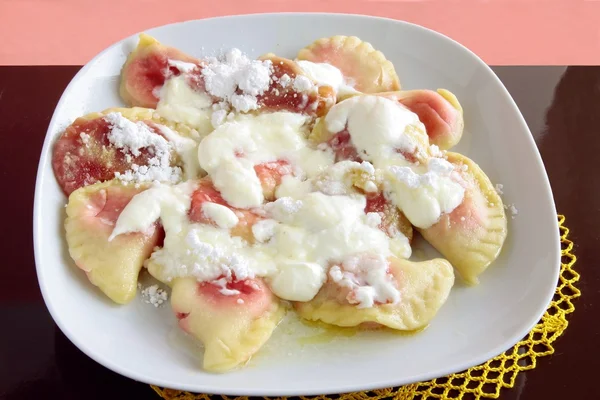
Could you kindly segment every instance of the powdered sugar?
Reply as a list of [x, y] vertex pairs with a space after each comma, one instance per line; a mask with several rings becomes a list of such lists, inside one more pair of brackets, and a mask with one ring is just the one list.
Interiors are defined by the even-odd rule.
[[[159, 288], [159, 286], [155, 284], [142, 289], [141, 293], [143, 301], [148, 304], [152, 304], [154, 307], [158, 307], [168, 300], [168, 296], [167, 292], [163, 289]], [[141, 283], [138, 283], [138, 288], [142, 288]]]
[[351, 290], [346, 298], [350, 304], [356, 304], [358, 308], [367, 308], [372, 307], [376, 304], [397, 304], [400, 300], [400, 294], [391, 275], [388, 271], [388, 263], [384, 256], [366, 255], [347, 257], [341, 265], [334, 265], [329, 271], [329, 277], [340, 286]]
[[428, 160], [427, 172], [420, 174], [416, 173], [411, 167], [390, 166], [388, 170], [393, 174], [395, 178], [402, 182], [411, 189], [415, 189], [424, 185], [427, 186], [436, 186], [440, 178], [449, 176], [454, 169], [453, 165], [447, 161], [441, 158], [432, 158]]
[[235, 94], [230, 97], [229, 101], [231, 102], [231, 106], [236, 110], [240, 112], [247, 112], [251, 110], [254, 110], [258, 108], [258, 99], [254, 96], [247, 94]]
[[301, 75], [298, 75], [294, 80], [293, 86], [294, 90], [298, 91], [299, 92], [307, 92], [311, 90], [314, 86], [311, 80], [305, 76]]
[[207, 64], [203, 67], [201, 72], [204, 79], [206, 91], [212, 95], [230, 103], [232, 107], [238, 111], [245, 112], [258, 108], [258, 102], [256, 96], [261, 95], [268, 89], [271, 81], [272, 67], [271, 61], [250, 60], [237, 49], [232, 49], [219, 58], [212, 57], [207, 59]]
[[173, 67], [177, 69], [182, 73], [189, 73], [196, 69], [197, 65], [193, 63], [184, 62], [179, 60], [175, 60], [169, 59], [168, 61], [168, 65]]
[[221, 101], [212, 105], [212, 110], [211, 123], [214, 129], [216, 129], [223, 124], [227, 122], [230, 122], [234, 120], [235, 116], [234, 112], [230, 112], [231, 105], [225, 101]]
[[80, 138], [83, 144], [87, 147], [89, 144], [90, 139], [90, 135], [85, 133], [86, 132], [81, 132], [80, 134]]
[[224, 278], [220, 278], [210, 283], [220, 288], [219, 291], [222, 294], [227, 296], [236, 295], [240, 294], [240, 291], [235, 289], [231, 289], [227, 288], [228, 279]]
[[154, 252], [151, 257], [154, 265], [161, 265], [160, 270], [151, 270], [152, 274], [165, 282], [169, 282], [177, 278], [192, 277], [201, 282], [212, 282], [224, 278], [226, 283], [235, 280], [243, 280], [254, 277], [254, 273], [250, 265], [249, 259], [241, 252], [240, 238], [232, 238], [227, 231], [221, 229], [203, 225], [201, 229], [191, 229], [176, 236], [167, 231], [166, 244], [164, 248]]
[[394, 176], [397, 179], [408, 187], [414, 189], [419, 188], [424, 180], [425, 179], [421, 179], [421, 175], [414, 172], [411, 168], [407, 167], [392, 166], [388, 169]]
[[[515, 219], [518, 214], [518, 210], [514, 204], [504, 204], [504, 209], [508, 211], [510, 213], [511, 219]], [[504, 193], [503, 188], [504, 190], [504, 185], [499, 183], [495, 185], [495, 189], [498, 195], [502, 196]], [[490, 206], [494, 206], [491, 203]]]
[[112, 113], [106, 115], [104, 118], [111, 126], [111, 130], [107, 137], [110, 143], [115, 147], [121, 150], [126, 156], [129, 161], [131, 156], [141, 156], [141, 149], [147, 149], [152, 156], [148, 161], [147, 165], [142, 165], [132, 164], [131, 169], [123, 173], [115, 172], [115, 177], [125, 182], [129, 182], [164, 181], [176, 183], [181, 179], [182, 173], [181, 168], [177, 167], [172, 167], [170, 162], [172, 146], [165, 138], [152, 131], [148, 125], [141, 121], [133, 122], [124, 117], [119, 113]]
[[292, 82], [292, 78], [289, 75], [285, 74], [281, 76], [278, 81], [280, 85], [284, 88], [288, 87]]
[[123, 117], [121, 113], [117, 113], [113, 112], [106, 115], [104, 119], [113, 127], [108, 135], [109, 142], [125, 152], [129, 152], [135, 156], [139, 156], [142, 148], [154, 147], [156, 152], [169, 152], [170, 146], [167, 140], [153, 132], [144, 122], [133, 122]]
[[[222, 275], [228, 280], [232, 279], [234, 274], [237, 280], [242, 280], [255, 277], [249, 268], [248, 263], [242, 256], [228, 249], [213, 245], [200, 240], [193, 230], [188, 233], [186, 240], [187, 244], [191, 247], [191, 251], [194, 255], [197, 262], [191, 266], [191, 274], [186, 273], [182, 276], [194, 276], [200, 281], [210, 281], [215, 279]], [[206, 266], [213, 266], [212, 270]], [[206, 276], [207, 273], [213, 276]], [[218, 271], [215, 276], [215, 271]]]
[[430, 158], [428, 161], [428, 170], [437, 174], [445, 176], [449, 175], [454, 169], [454, 166], [450, 163], [442, 158]]
[[197, 151], [198, 143], [193, 139], [182, 136], [166, 126], [162, 125], [155, 125], [168, 141], [172, 149], [176, 151], [179, 155], [184, 167], [185, 174], [184, 179], [193, 179], [199, 176], [201, 172], [197, 156]]
[[511, 213], [511, 218], [514, 219], [518, 214], [518, 210], [515, 206], [514, 204], [505, 204], [504, 207], [507, 210]]
[[168, 165], [164, 165], [156, 156], [148, 160], [148, 165], [142, 165], [132, 164], [131, 169], [126, 171], [123, 173], [115, 172], [115, 177], [123, 182], [151, 182], [155, 181], [176, 183], [181, 180], [182, 172], [180, 167], [172, 167]]

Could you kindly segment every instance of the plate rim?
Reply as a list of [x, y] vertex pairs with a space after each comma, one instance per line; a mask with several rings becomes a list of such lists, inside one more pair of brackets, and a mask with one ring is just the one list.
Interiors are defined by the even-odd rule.
[[[440, 368], [416, 377], [407, 376], [394, 382], [369, 380], [365, 383], [358, 383], [333, 386], [324, 393], [321, 389], [307, 389], [300, 392], [296, 389], [274, 390], [268, 388], [256, 389], [231, 388], [225, 390], [205, 384], [179, 384], [174, 387], [167, 381], [159, 379], [148, 380], [139, 373], [114, 363], [79, 340], [77, 336], [71, 333], [52, 303], [44, 278], [41, 243], [41, 206], [43, 197], [40, 188], [45, 177], [44, 168], [51, 153], [49, 147], [54, 143], [53, 131], [56, 127], [57, 111], [67, 99], [66, 95], [82, 76], [105, 54], [126, 41], [136, 37], [143, 32], [152, 32], [156, 29], [206, 21], [229, 19], [242, 19], [256, 17], [276, 18], [281, 16], [314, 17], [329, 17], [366, 19], [408, 26], [422, 31], [427, 34], [437, 36], [469, 53], [480, 65], [486, 69], [501, 87], [521, 125], [529, 134], [527, 139], [533, 147], [536, 162], [543, 172], [544, 188], [549, 196], [550, 205], [556, 214], [556, 206], [548, 176], [543, 160], [529, 128], [519, 108], [502, 82], [490, 67], [476, 54], [465, 46], [444, 34], [424, 26], [406, 21], [377, 16], [349, 13], [313, 12], [271, 12], [238, 14], [199, 19], [192, 19], [152, 27], [122, 38], [101, 51], [86, 63], [74, 76], [64, 90], [54, 109], [44, 140], [36, 174], [33, 213], [33, 230], [34, 256], [38, 281], [44, 302], [54, 322], [65, 336], [84, 354], [103, 366], [119, 374], [131, 379], [149, 384], [167, 388], [211, 394], [219, 394], [237, 396], [295, 396], [304, 395], [308, 396], [366, 391], [426, 381], [461, 371], [486, 362], [507, 350], [525, 337], [546, 311], [547, 307], [532, 316], [529, 324], [524, 324], [524, 328], [513, 334], [510, 339], [488, 351], [460, 363], [453, 363], [452, 367]], [[558, 282], [560, 270], [561, 251], [558, 221], [555, 217], [552, 224], [556, 231], [556, 237], [553, 243], [555, 266], [552, 270], [554, 274], [552, 281]], [[549, 305], [555, 291], [556, 284], [547, 292], [543, 302]]]

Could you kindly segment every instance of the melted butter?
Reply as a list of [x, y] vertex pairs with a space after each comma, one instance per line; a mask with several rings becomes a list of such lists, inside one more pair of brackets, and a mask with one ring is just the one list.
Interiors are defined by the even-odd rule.
[[330, 343], [335, 340], [339, 340], [341, 338], [354, 337], [362, 331], [359, 327], [340, 327], [323, 323], [319, 321], [311, 321], [300, 319], [300, 322], [306, 326], [315, 330], [321, 331], [313, 335], [298, 337], [296, 340], [298, 344], [302, 345], [319, 344], [323, 344]]
[[405, 331], [397, 330], [382, 326], [375, 328], [365, 328], [360, 326], [352, 327], [341, 327], [324, 323], [320, 321], [311, 321], [300, 319], [300, 322], [310, 328], [321, 331], [313, 335], [298, 337], [296, 340], [299, 345], [325, 344], [330, 343], [341, 338], [354, 337], [358, 335], [388, 335], [408, 337], [414, 336], [419, 334], [427, 329], [428, 325], [420, 329], [409, 331]]

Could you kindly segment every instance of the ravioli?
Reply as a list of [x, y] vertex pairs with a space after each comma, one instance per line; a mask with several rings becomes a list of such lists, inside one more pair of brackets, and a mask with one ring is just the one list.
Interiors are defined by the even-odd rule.
[[364, 326], [385, 326], [396, 330], [409, 331], [417, 330], [427, 326], [445, 302], [454, 283], [454, 275], [452, 267], [446, 260], [438, 259], [422, 262], [417, 262], [391, 257], [389, 261], [389, 268], [400, 293], [400, 301], [396, 304], [381, 304], [368, 308], [359, 308], [355, 305], [349, 304], [346, 298], [346, 292], [330, 279], [313, 300], [303, 303], [295, 303], [294, 307], [300, 316], [308, 320], [319, 321], [342, 327]]
[[[112, 108], [101, 112], [91, 113], [78, 118], [65, 129], [54, 145], [52, 157], [52, 164], [55, 176], [64, 193], [68, 195], [75, 190], [84, 186], [113, 179], [118, 174], [123, 174], [138, 166], [147, 166], [156, 154], [148, 148], [142, 148], [135, 154], [129, 154], [113, 145], [109, 140], [109, 136], [112, 129], [111, 115], [118, 115], [131, 122], [140, 122], [144, 124], [150, 136], [165, 137], [161, 127], [166, 127], [173, 132], [173, 136], [165, 139], [168, 143], [182, 135], [182, 141], [187, 141], [186, 145], [195, 146], [192, 137], [193, 131], [188, 127], [181, 124], [173, 124], [157, 116], [153, 110], [135, 107], [133, 108]], [[165, 167], [176, 167], [185, 169], [183, 161], [176, 152], [175, 144]], [[187, 171], [193, 174], [197, 171]]]
[[336, 94], [331, 86], [318, 86], [307, 77], [299, 66], [292, 60], [277, 56], [271, 52], [259, 58], [262, 60], [267, 60], [271, 61], [273, 70], [272, 77], [273, 81], [268, 90], [263, 94], [257, 97], [258, 101], [261, 106], [261, 110], [270, 112], [281, 111], [287, 111], [301, 113], [319, 117], [324, 116], [327, 112], [336, 102]]
[[322, 38], [300, 50], [297, 56], [298, 60], [305, 60], [318, 63], [327, 63], [340, 69], [345, 77], [350, 80], [356, 90], [365, 93], [373, 93], [400, 90], [400, 82], [393, 65], [380, 51], [374, 49], [371, 44], [353, 36], [343, 36], [339, 35], [328, 38]]
[[164, 236], [162, 228], [155, 223], [149, 231], [121, 235], [109, 241], [110, 235], [121, 212], [135, 195], [145, 190], [147, 186], [124, 185], [115, 180], [78, 189], [70, 195], [66, 210], [67, 216], [65, 222], [66, 238], [70, 255], [77, 266], [85, 272], [90, 282], [97, 287], [112, 300], [119, 304], [129, 303], [135, 296], [139, 273], [145, 260], [150, 256], [154, 247], [160, 244]]
[[201, 342], [204, 346], [203, 369], [212, 372], [225, 372], [243, 366], [263, 345], [267, 341], [285, 313], [284, 308], [261, 279], [255, 279], [227, 284], [228, 294], [221, 294], [222, 289], [210, 283], [198, 283], [194, 278], [181, 278], [174, 281], [172, 288], [171, 305], [179, 321], [179, 326]]
[[463, 202], [449, 214], [442, 215], [437, 223], [426, 229], [418, 229], [422, 236], [446, 258], [450, 261], [464, 280], [470, 284], [477, 284], [479, 275], [497, 258], [502, 248], [507, 235], [507, 222], [503, 202], [489, 179], [476, 163], [461, 154], [447, 152], [448, 161], [454, 165], [461, 178], [460, 183], [466, 188]]
[[394, 100], [398, 102], [416, 114], [424, 125], [431, 144], [436, 145], [442, 150], [447, 150], [456, 145], [462, 137], [464, 125], [463, 110], [456, 96], [447, 90], [443, 89], [438, 89], [437, 91], [427, 90], [415, 90], [381, 93], [379, 95]]
[[163, 45], [156, 39], [146, 34], [141, 34], [136, 49], [130, 53], [122, 69], [119, 93], [121, 97], [128, 105], [141, 107], [156, 108], [159, 100], [158, 93], [168, 76], [180, 74], [179, 68], [169, 64], [169, 60], [180, 61], [197, 65], [202, 65], [200, 61], [175, 48]]
[[[329, 147], [334, 153], [336, 162], [346, 160], [363, 161], [351, 139], [351, 136], [347, 128], [335, 133], [328, 131], [324, 117], [314, 125], [308, 138], [311, 143]], [[404, 149], [396, 149], [396, 152], [402, 155], [407, 162], [426, 164], [427, 160], [431, 155], [429, 138], [424, 125], [417, 123], [418, 124], [408, 126], [404, 133], [415, 146], [413, 150], [409, 152]], [[357, 95], [338, 103], [334, 108], [357, 97], [370, 95]], [[404, 107], [399, 104], [398, 107]]]

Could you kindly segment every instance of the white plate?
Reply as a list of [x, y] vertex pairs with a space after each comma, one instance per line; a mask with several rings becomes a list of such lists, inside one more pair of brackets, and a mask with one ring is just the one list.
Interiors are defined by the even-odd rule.
[[338, 34], [355, 35], [370, 42], [394, 63], [404, 89], [444, 87], [455, 93], [464, 107], [466, 130], [458, 149], [479, 163], [493, 182], [504, 184], [504, 202], [515, 204], [519, 211], [518, 217], [509, 221], [509, 235], [501, 256], [483, 276], [479, 286], [470, 289], [457, 282], [448, 300], [427, 330], [412, 336], [383, 333], [371, 333], [331, 340], [310, 339], [308, 344], [297, 338], [314, 334], [300, 324], [288, 323], [281, 327], [263, 351], [243, 370], [223, 375], [208, 374], [199, 369], [199, 358], [179, 331], [168, 307], [157, 309], [138, 300], [125, 307], [113, 305], [88, 283], [83, 273], [76, 268], [68, 256], [63, 231], [65, 198], [55, 180], [51, 166], [51, 146], [62, 129], [80, 115], [122, 104], [117, 91], [120, 68], [137, 42], [137, 36], [129, 37], [100, 53], [77, 74], [65, 91], [52, 118], [41, 155], [35, 193], [34, 218], [35, 255], [40, 286], [49, 311], [60, 328], [73, 343], [93, 359], [116, 372], [137, 380], [162, 386], [192, 391], [236, 395], [287, 395], [335, 393], [386, 387], [426, 380], [462, 370], [483, 362], [507, 349], [523, 337], [539, 319], [552, 297], [559, 270], [560, 248], [555, 208], [545, 169], [532, 137], [515, 103], [493, 72], [473, 53], [445, 36], [412, 24], [385, 19], [360, 16], [321, 14], [269, 14], [229, 17], [194, 21], [164, 26], [146, 31], [163, 42], [196, 56], [212, 54], [222, 49], [237, 47], [254, 57], [270, 51], [291, 58], [299, 49], [317, 39]]

